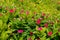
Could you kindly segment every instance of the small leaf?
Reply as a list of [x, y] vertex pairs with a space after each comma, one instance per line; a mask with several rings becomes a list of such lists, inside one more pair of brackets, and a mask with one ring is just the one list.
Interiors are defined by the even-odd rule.
[[48, 40], [50, 40], [50, 38], [45, 39]]
[[38, 30], [38, 26], [36, 26], [36, 30]]
[[58, 35], [60, 35], [60, 32], [58, 32]]
[[3, 22], [4, 21], [0, 20], [0, 29], [2, 26]]
[[36, 39], [35, 38], [34, 34], [31, 38], [32, 38], [32, 40]]
[[20, 37], [19, 40], [23, 40], [23, 37]]

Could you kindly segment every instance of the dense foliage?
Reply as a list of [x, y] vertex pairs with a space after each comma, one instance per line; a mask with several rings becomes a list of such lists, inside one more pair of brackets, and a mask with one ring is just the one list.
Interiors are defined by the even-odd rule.
[[60, 1], [58, 0], [0, 0], [0, 40], [60, 40]]

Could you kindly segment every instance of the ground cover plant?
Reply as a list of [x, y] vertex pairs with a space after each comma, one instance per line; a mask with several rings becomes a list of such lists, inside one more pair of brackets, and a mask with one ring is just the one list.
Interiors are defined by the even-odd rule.
[[0, 40], [60, 40], [60, 0], [0, 0]]

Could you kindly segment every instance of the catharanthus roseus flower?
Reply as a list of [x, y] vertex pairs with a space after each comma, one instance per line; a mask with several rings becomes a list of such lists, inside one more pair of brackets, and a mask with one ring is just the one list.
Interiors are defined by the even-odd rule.
[[46, 23], [45, 22], [44, 27], [48, 28], [48, 24]]
[[10, 9], [9, 12], [12, 13], [14, 12], [14, 9]]
[[33, 34], [33, 32], [30, 32], [30, 36], [34, 35]]
[[29, 13], [29, 11], [26, 11], [26, 15], [30, 14]]
[[39, 31], [43, 29], [44, 28], [40, 27], [38, 29]]
[[41, 22], [41, 20], [39, 18], [36, 22], [36, 24], [40, 24]]
[[48, 36], [51, 36], [52, 35], [52, 31], [50, 31], [49, 33], [48, 31]]
[[45, 13], [42, 13], [42, 16], [45, 16]]
[[28, 38], [28, 40], [33, 40], [30, 38], [32, 37]]
[[18, 30], [18, 33], [23, 33], [25, 31], [23, 30]]

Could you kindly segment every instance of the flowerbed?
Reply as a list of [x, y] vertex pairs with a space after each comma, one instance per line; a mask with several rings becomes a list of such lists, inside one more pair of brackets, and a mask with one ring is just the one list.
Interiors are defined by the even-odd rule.
[[59, 18], [60, 14], [59, 15], [60, 11], [60, 2], [55, 0], [50, 0], [52, 1], [48, 0], [50, 1], [46, 0], [47, 1], [43, 0], [44, 1], [40, 0], [1, 0], [0, 3], [0, 40], [59, 40], [60, 36], [60, 16]]

